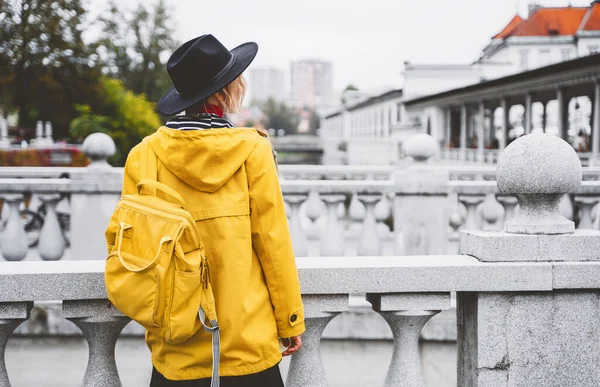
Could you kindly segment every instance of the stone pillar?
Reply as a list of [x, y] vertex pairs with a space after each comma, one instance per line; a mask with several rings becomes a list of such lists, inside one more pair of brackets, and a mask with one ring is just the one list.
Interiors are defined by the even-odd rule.
[[566, 140], [568, 136], [568, 113], [569, 115], [568, 108], [569, 100], [565, 95], [565, 91], [560, 88], [557, 91], [558, 113], [558, 124], [559, 134], [562, 139]]
[[115, 360], [115, 347], [117, 339], [121, 331], [131, 320], [123, 315], [106, 300], [65, 301], [63, 303], [63, 316], [74, 323], [83, 333], [88, 343], [89, 352], [88, 363], [82, 386], [87, 387], [120, 387], [121, 383], [118, 373]]
[[485, 162], [484, 153], [485, 131], [485, 107], [484, 102], [480, 102], [478, 108], [477, 141], [477, 161], [481, 163]]
[[413, 294], [409, 293], [393, 294], [367, 294], [367, 299], [372, 305], [374, 310], [384, 318], [392, 330], [394, 341], [394, 350], [384, 385], [384, 387], [425, 387], [424, 378], [419, 350], [419, 339], [422, 328], [433, 316], [443, 310], [450, 309], [450, 293], [442, 293]]
[[451, 115], [452, 117], [452, 112], [451, 107], [449, 107], [445, 109], [444, 121], [445, 127], [445, 145], [446, 149], [449, 149], [451, 144], [452, 136], [452, 131], [451, 124], [452, 120]]
[[494, 144], [494, 141], [496, 137], [496, 132], [495, 128], [496, 124], [495, 121], [495, 117], [496, 107], [492, 107], [489, 109], [490, 113], [490, 122], [488, 134], [489, 134], [488, 143], [490, 145], [490, 149]]
[[600, 163], [598, 159], [600, 148], [600, 81], [596, 80], [594, 84], [594, 94], [592, 110], [593, 109], [592, 115], [593, 119], [592, 128], [592, 157], [590, 161], [590, 166], [596, 166]]
[[[98, 192], [87, 192], [73, 193], [70, 198], [71, 202], [71, 256], [73, 260], [88, 260], [105, 259], [107, 254], [106, 245], [104, 234], [111, 216], [120, 197], [118, 193], [103, 192], [99, 190]], [[97, 182], [99, 187], [111, 183], [118, 185], [118, 181], [122, 181], [122, 177], [114, 173], [106, 160], [115, 153], [115, 145], [113, 141], [108, 135], [101, 133], [96, 133], [87, 137], [83, 144], [83, 151], [92, 161], [85, 172], [72, 177], [73, 179], [77, 179]]]
[[542, 101], [542, 105], [543, 109], [542, 114], [542, 129], [544, 133], [546, 132], [547, 122], [547, 107], [548, 101]]
[[510, 107], [507, 101], [506, 97], [502, 97], [501, 104], [503, 112], [502, 134], [499, 142], [499, 146], [500, 150], [504, 150], [506, 146], [508, 137], [508, 133], [510, 128], [510, 117], [509, 115], [510, 111]]
[[29, 314], [33, 304], [32, 302], [11, 302], [7, 303], [0, 303], [0, 386], [5, 387], [11, 387], [6, 368], [5, 359], [5, 351], [7, 343], [13, 331], [24, 321], [29, 318]]
[[341, 294], [337, 295], [303, 295], [302, 299], [304, 307], [306, 331], [302, 336], [303, 344], [302, 349], [292, 356], [286, 382], [286, 387], [303, 387], [307, 386], [316, 387], [327, 387], [328, 383], [320, 353], [320, 342], [322, 334], [329, 322], [340, 313], [348, 310], [349, 298], [347, 294]]
[[[596, 289], [563, 290], [559, 284], [542, 291], [534, 292], [458, 292], [458, 385], [466, 387], [485, 386], [509, 387], [586, 386], [600, 386], [600, 375], [597, 371], [600, 354], [600, 309], [598, 305], [600, 291]], [[562, 265], [577, 266], [578, 262], [598, 261], [597, 247], [600, 243], [600, 232], [591, 230], [575, 230], [574, 223], [559, 214], [559, 201], [564, 194], [579, 192], [582, 176], [581, 164], [575, 151], [568, 143], [555, 136], [544, 134], [533, 134], [518, 139], [509, 146], [500, 158], [497, 169], [497, 182], [500, 193], [517, 195], [520, 208], [516, 215], [505, 223], [504, 232], [467, 231], [463, 234], [461, 245], [462, 253], [477, 258], [482, 265], [503, 262], [527, 262], [546, 263], [549, 277], [567, 275]]]
[[461, 107], [461, 116], [460, 139], [460, 161], [464, 163], [466, 160], [467, 135], [467, 106], [463, 104]]
[[401, 230], [403, 251], [398, 251], [396, 255], [418, 255], [447, 254], [449, 216], [448, 195], [448, 185], [449, 175], [447, 170], [436, 170], [426, 167], [426, 161], [438, 152], [438, 144], [432, 137], [423, 133], [412, 136], [405, 144], [405, 152], [414, 159], [415, 163], [407, 168], [396, 171], [394, 175], [396, 195], [394, 209], [394, 230]]
[[530, 93], [527, 93], [525, 97], [524, 114], [525, 115], [524, 120], [525, 124], [524, 125], [525, 134], [530, 134], [532, 131], [532, 97]]

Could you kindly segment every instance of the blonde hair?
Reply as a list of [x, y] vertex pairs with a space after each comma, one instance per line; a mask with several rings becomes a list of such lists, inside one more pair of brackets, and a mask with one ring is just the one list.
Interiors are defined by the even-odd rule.
[[241, 109], [247, 88], [247, 84], [243, 76], [241, 74], [238, 78], [213, 95], [208, 98], [205, 102], [219, 106], [222, 109], [224, 113], [236, 113]]

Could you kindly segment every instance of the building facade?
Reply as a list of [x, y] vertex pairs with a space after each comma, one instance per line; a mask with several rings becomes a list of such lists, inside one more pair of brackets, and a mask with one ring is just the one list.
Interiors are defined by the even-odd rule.
[[337, 101], [334, 101], [333, 82], [333, 67], [331, 63], [325, 61], [313, 59], [291, 62], [290, 72], [291, 92], [291, 105], [296, 108], [300, 109], [307, 108], [312, 110], [317, 109], [327, 109]]
[[270, 67], [254, 67], [250, 69], [250, 77], [249, 81], [250, 85], [250, 100], [257, 102], [263, 102], [272, 99], [279, 102], [282, 102], [286, 100], [285, 80], [284, 71], [281, 69]]
[[[454, 109], [450, 115], [447, 108], [434, 104], [412, 103], [409, 110], [404, 106], [404, 102], [505, 78], [520, 73], [546, 68], [562, 62], [576, 63], [575, 58], [585, 57], [600, 51], [600, 1], [595, 1], [588, 7], [545, 8], [532, 5], [528, 19], [517, 15], [497, 34], [483, 50], [481, 57], [473, 63], [463, 65], [441, 64], [421, 64], [405, 63], [403, 95], [399, 98], [397, 111], [404, 112], [394, 125], [389, 141], [396, 141], [391, 147], [397, 150], [403, 139], [416, 131], [426, 132], [434, 136], [440, 144], [449, 148], [478, 149], [478, 161], [482, 154], [481, 149], [491, 150], [501, 148], [507, 142], [523, 134], [538, 130], [560, 134], [583, 152], [591, 151], [590, 145], [581, 147], [582, 142], [588, 142], [592, 136], [592, 92], [576, 94], [565, 104], [545, 95], [539, 98], [535, 93], [530, 93], [529, 97], [506, 101], [510, 105], [505, 114], [498, 103], [493, 110], [483, 101], [485, 120], [490, 128], [485, 137], [477, 136], [475, 128], [479, 127], [482, 115], [480, 104], [468, 105], [464, 111]], [[341, 133], [354, 133], [349, 129], [340, 129], [339, 125], [349, 122], [338, 118], [343, 114], [343, 108], [339, 114], [330, 114], [324, 119], [322, 135], [336, 138]], [[377, 131], [376, 124], [368, 120], [354, 129], [360, 132], [357, 137], [353, 137], [356, 144]], [[381, 97], [386, 94], [371, 99], [368, 105], [374, 112], [385, 107]], [[448, 133], [448, 127], [458, 128], [464, 117], [467, 133], [461, 137], [459, 131]], [[362, 163], [362, 158], [350, 156], [348, 148], [345, 158], [347, 163]], [[501, 135], [503, 124], [507, 132], [506, 136]], [[326, 146], [324, 161], [329, 160]], [[554, 74], [545, 81], [552, 83]]]

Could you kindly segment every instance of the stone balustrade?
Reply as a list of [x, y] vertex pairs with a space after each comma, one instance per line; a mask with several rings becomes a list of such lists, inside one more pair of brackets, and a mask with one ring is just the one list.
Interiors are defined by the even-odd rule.
[[[496, 167], [451, 166], [443, 167], [426, 162], [436, 155], [436, 145], [428, 135], [417, 135], [412, 143], [407, 141], [407, 154], [417, 161], [409, 165], [393, 168], [329, 166], [281, 166], [281, 184], [287, 206], [296, 256], [410, 255], [435, 253], [429, 246], [438, 246], [437, 254], [458, 254], [459, 233], [463, 230], [500, 230], [504, 222], [512, 218], [518, 208], [515, 196], [499, 194], [496, 184]], [[105, 249], [103, 233], [109, 217], [120, 195], [123, 169], [107, 166], [108, 151], [97, 151], [90, 168], [0, 168], [0, 200], [4, 201], [0, 231], [0, 239], [14, 243], [0, 243], [0, 253], [5, 260], [40, 259], [44, 260], [73, 259], [90, 252], [101, 259]], [[577, 193], [566, 195], [561, 203], [561, 213], [577, 223], [578, 228], [600, 229], [599, 205], [600, 199], [600, 168], [583, 168], [583, 182]], [[411, 209], [418, 218], [427, 213], [435, 217], [425, 222], [416, 220], [407, 213]], [[445, 229], [436, 229], [437, 236], [432, 240], [432, 228], [446, 223]], [[94, 141], [88, 140], [88, 148], [93, 148]], [[37, 208], [44, 208], [44, 214], [38, 214]], [[436, 206], [441, 211], [431, 211]]]
[[[476, 257], [450, 255], [444, 256], [376, 257], [306, 257], [297, 259], [307, 325], [303, 350], [293, 357], [288, 377], [288, 386], [327, 386], [327, 380], [319, 353], [319, 342], [323, 331], [333, 317], [348, 310], [349, 294], [365, 294], [373, 309], [387, 321], [394, 336], [394, 349], [385, 386], [424, 386], [418, 347], [419, 334], [426, 321], [437, 313], [450, 308], [450, 293], [455, 292], [472, 297], [480, 292], [511, 295], [515, 292], [534, 292], [541, 297], [566, 289], [591, 291], [600, 287], [600, 262], [553, 262], [482, 262]], [[129, 320], [112, 307], [106, 298], [102, 260], [68, 262], [4, 262], [0, 274], [0, 353], [4, 353], [6, 343], [13, 330], [27, 318], [34, 302], [62, 300], [62, 317], [76, 323], [88, 341], [90, 356], [83, 386], [121, 386], [114, 359], [114, 350], [117, 337]], [[458, 347], [475, 346], [481, 351], [496, 351], [497, 341], [483, 337], [474, 342], [463, 342], [465, 338], [459, 336]], [[485, 323], [467, 310], [458, 310], [463, 322], [476, 325]], [[9, 387], [10, 370], [5, 370], [4, 359], [0, 356], [0, 386]], [[460, 378], [457, 385], [466, 386]], [[571, 257], [564, 256], [564, 261], [569, 261]], [[533, 334], [544, 334], [542, 329]]]

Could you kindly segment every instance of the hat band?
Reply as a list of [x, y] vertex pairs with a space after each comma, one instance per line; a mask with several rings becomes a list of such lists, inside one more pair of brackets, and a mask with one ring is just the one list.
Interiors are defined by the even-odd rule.
[[[204, 84], [200, 85], [198, 85], [202, 87], [207, 86], [218, 81], [231, 69], [235, 62], [235, 56], [232, 55], [230, 59], [223, 69], [209, 81]], [[176, 91], [178, 95], [182, 96], [186, 93], [180, 92], [175, 87], [175, 91]]]

